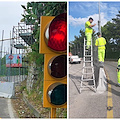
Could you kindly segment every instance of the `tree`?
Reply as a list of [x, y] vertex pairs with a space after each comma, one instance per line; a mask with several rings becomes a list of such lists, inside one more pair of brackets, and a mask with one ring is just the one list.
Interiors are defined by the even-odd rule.
[[102, 28], [102, 33], [103, 37], [105, 37], [107, 41], [106, 48], [106, 58], [110, 58], [114, 59], [119, 57], [120, 49], [120, 33], [119, 35], [120, 31], [120, 12], [119, 10], [119, 14], [115, 15], [118, 17], [112, 19], [112, 21], [108, 21]]
[[31, 60], [36, 62], [36, 64], [41, 65], [39, 64], [43, 64], [43, 55], [39, 54], [39, 45], [40, 29], [40, 18], [42, 15], [45, 16], [56, 16], [64, 12], [67, 12], [67, 2], [29, 2], [28, 1], [27, 6], [21, 5], [25, 12], [25, 14], [22, 14], [23, 18], [22, 17], [21, 22], [25, 22], [28, 26], [28, 24], [34, 25], [33, 30], [33, 35], [36, 40], [36, 41], [32, 46], [31, 44], [32, 52], [30, 54], [30, 59], [31, 57], [30, 62]]

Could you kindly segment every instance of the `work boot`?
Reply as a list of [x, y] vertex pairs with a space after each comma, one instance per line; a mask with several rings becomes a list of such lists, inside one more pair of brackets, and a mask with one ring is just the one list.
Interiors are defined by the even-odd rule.
[[104, 62], [100, 61], [99, 62], [100, 67], [104, 68], [102, 67], [104, 67]]

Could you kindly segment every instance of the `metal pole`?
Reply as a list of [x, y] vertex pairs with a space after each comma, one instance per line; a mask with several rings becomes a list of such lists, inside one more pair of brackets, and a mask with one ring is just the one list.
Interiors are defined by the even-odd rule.
[[0, 58], [0, 73], [1, 75], [1, 71], [2, 63], [1, 65], [2, 59], [2, 55], [3, 43], [4, 31], [3, 29], [2, 34], [2, 41], [1, 45], [1, 49], [0, 53], [1, 51]]
[[100, 8], [100, 3], [99, 1], [98, 6], [99, 17], [98, 24], [98, 30], [102, 36], [101, 29], [101, 21]]
[[56, 108], [51, 108], [51, 118], [56, 118]]
[[[11, 69], [11, 60], [10, 58], [10, 62], [9, 73], [9, 82], [11, 82], [13, 80], [11, 79], [11, 81], [10, 80], [10, 76], [12, 78], [12, 77], [11, 72], [12, 74]], [[11, 36], [11, 30], [10, 32], [10, 57], [12, 54], [12, 49]]]
[[2, 34], [2, 40], [1, 51], [1, 57], [2, 59], [2, 55], [3, 43], [4, 31], [3, 29]]

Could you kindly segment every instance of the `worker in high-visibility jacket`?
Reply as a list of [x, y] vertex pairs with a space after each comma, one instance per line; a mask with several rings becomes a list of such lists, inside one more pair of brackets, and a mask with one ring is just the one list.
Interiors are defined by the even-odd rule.
[[98, 48], [98, 56], [99, 62], [104, 63], [105, 53], [105, 49], [106, 41], [104, 37], [101, 37], [101, 36], [100, 32], [97, 33], [98, 39], [96, 39], [96, 43], [95, 44]]
[[117, 73], [118, 84], [120, 87], [120, 56], [118, 60]]
[[85, 49], [89, 49], [91, 44], [91, 42], [93, 31], [92, 27], [93, 27], [97, 24], [91, 25], [92, 21], [93, 23], [93, 18], [90, 17], [89, 19], [85, 24], [85, 35], [87, 39], [87, 48]]

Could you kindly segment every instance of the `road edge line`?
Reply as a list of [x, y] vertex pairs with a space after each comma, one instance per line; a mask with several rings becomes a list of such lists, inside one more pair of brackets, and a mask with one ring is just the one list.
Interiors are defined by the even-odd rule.
[[[107, 102], [107, 118], [113, 118], [113, 104], [112, 97], [111, 84], [108, 83], [108, 89]], [[107, 80], [109, 81], [110, 80], [107, 70], [104, 68]]]
[[11, 118], [15, 118], [13, 111], [13, 108], [11, 103], [11, 99], [8, 99], [8, 110], [10, 117]]

